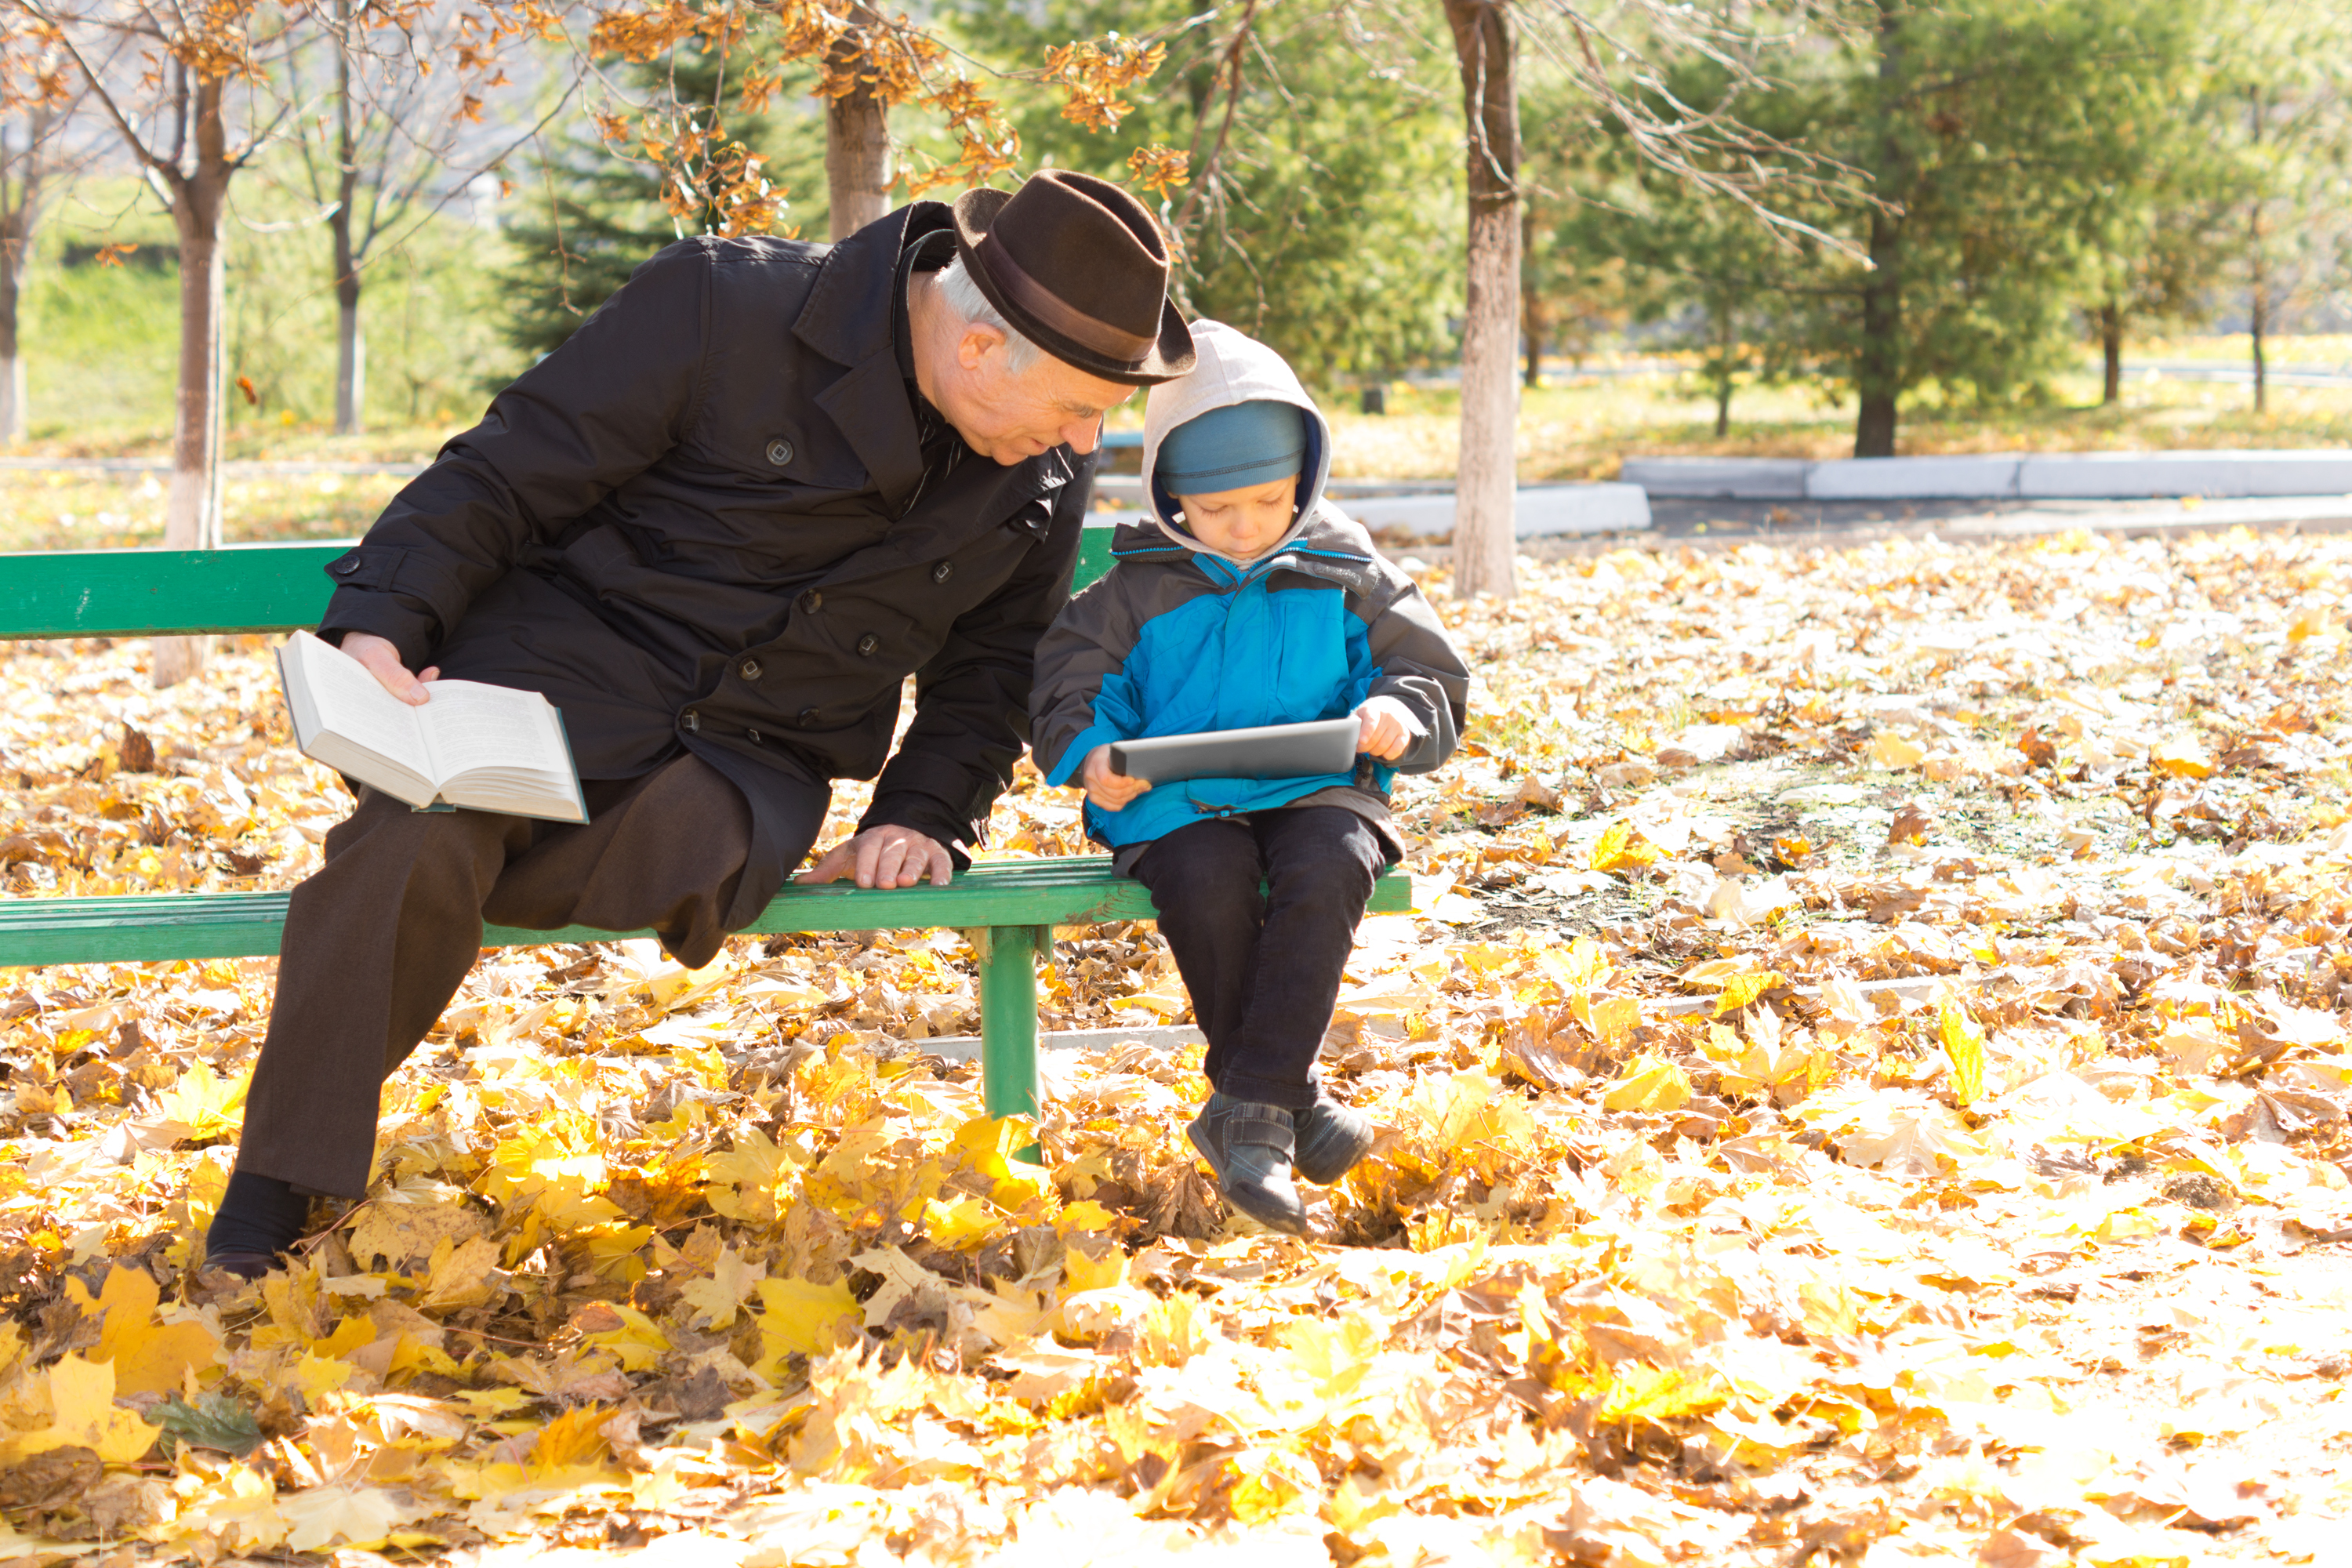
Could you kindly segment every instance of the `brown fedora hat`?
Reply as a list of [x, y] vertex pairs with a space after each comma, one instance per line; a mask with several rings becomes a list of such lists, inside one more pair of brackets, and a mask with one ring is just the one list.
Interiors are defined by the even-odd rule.
[[1149, 213], [1132, 195], [1111, 182], [1067, 170], [1047, 170], [1031, 177], [1016, 191], [969, 190], [953, 203], [960, 256], [982, 293], [1021, 333], [1056, 358], [1106, 380], [1141, 386], [1174, 379], [1194, 368], [1192, 337], [1176, 307], [1166, 296], [1171, 263], [1166, 241]]

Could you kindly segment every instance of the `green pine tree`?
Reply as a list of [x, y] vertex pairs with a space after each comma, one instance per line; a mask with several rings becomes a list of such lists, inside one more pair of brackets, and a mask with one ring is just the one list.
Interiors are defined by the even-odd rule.
[[[513, 258], [506, 274], [509, 340], [536, 359], [559, 345], [651, 255], [677, 239], [716, 227], [707, 212], [700, 222], [676, 220], [660, 201], [664, 172], [653, 163], [627, 159], [583, 134], [548, 147], [521, 174], [517, 195], [525, 215], [506, 229]], [[680, 50], [673, 59], [636, 68], [638, 80], [649, 89], [674, 90], [679, 102], [708, 106], [722, 89], [729, 101], [724, 122], [729, 134], [765, 159], [763, 173], [792, 194], [784, 232], [824, 233], [823, 121], [805, 97], [807, 71], [789, 72], [767, 114], [745, 116], [732, 100], [746, 62], [740, 54], [729, 60], [724, 84], [716, 59]]]

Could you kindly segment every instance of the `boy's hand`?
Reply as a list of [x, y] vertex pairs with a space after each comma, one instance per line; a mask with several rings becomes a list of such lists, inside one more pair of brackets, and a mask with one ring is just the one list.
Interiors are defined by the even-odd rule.
[[1088, 754], [1081, 769], [1081, 781], [1088, 800], [1101, 809], [1111, 812], [1120, 811], [1135, 798], [1151, 787], [1148, 782], [1111, 772], [1108, 744], [1096, 746]]
[[1422, 733], [1422, 727], [1407, 707], [1394, 697], [1378, 696], [1367, 699], [1355, 711], [1360, 725], [1358, 751], [1387, 763], [1402, 756]]

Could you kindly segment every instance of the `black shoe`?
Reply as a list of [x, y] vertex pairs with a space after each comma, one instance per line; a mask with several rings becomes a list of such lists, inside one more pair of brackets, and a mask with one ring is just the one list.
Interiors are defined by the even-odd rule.
[[1225, 1196], [1237, 1209], [1269, 1227], [1299, 1236], [1308, 1234], [1305, 1207], [1292, 1182], [1290, 1168], [1294, 1147], [1293, 1114], [1287, 1110], [1270, 1104], [1242, 1100], [1217, 1091], [1187, 1129], [1191, 1142], [1210, 1163]]
[[218, 1270], [247, 1281], [257, 1280], [272, 1271], [286, 1267], [281, 1258], [253, 1253], [231, 1252], [206, 1256], [204, 1265], [205, 1270]]
[[1292, 1164], [1298, 1176], [1318, 1185], [1336, 1183], [1366, 1154], [1377, 1136], [1374, 1124], [1360, 1112], [1328, 1097], [1320, 1097], [1305, 1111], [1294, 1113], [1296, 1150]]

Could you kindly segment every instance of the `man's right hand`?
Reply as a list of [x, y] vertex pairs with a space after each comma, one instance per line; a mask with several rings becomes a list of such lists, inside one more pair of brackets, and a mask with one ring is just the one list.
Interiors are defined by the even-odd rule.
[[355, 631], [345, 634], [340, 645], [342, 651], [364, 666], [392, 696], [410, 705], [423, 705], [430, 700], [425, 683], [436, 679], [440, 673], [437, 667], [428, 668], [420, 674], [412, 674], [403, 664], [396, 646], [387, 639], [374, 635]]

